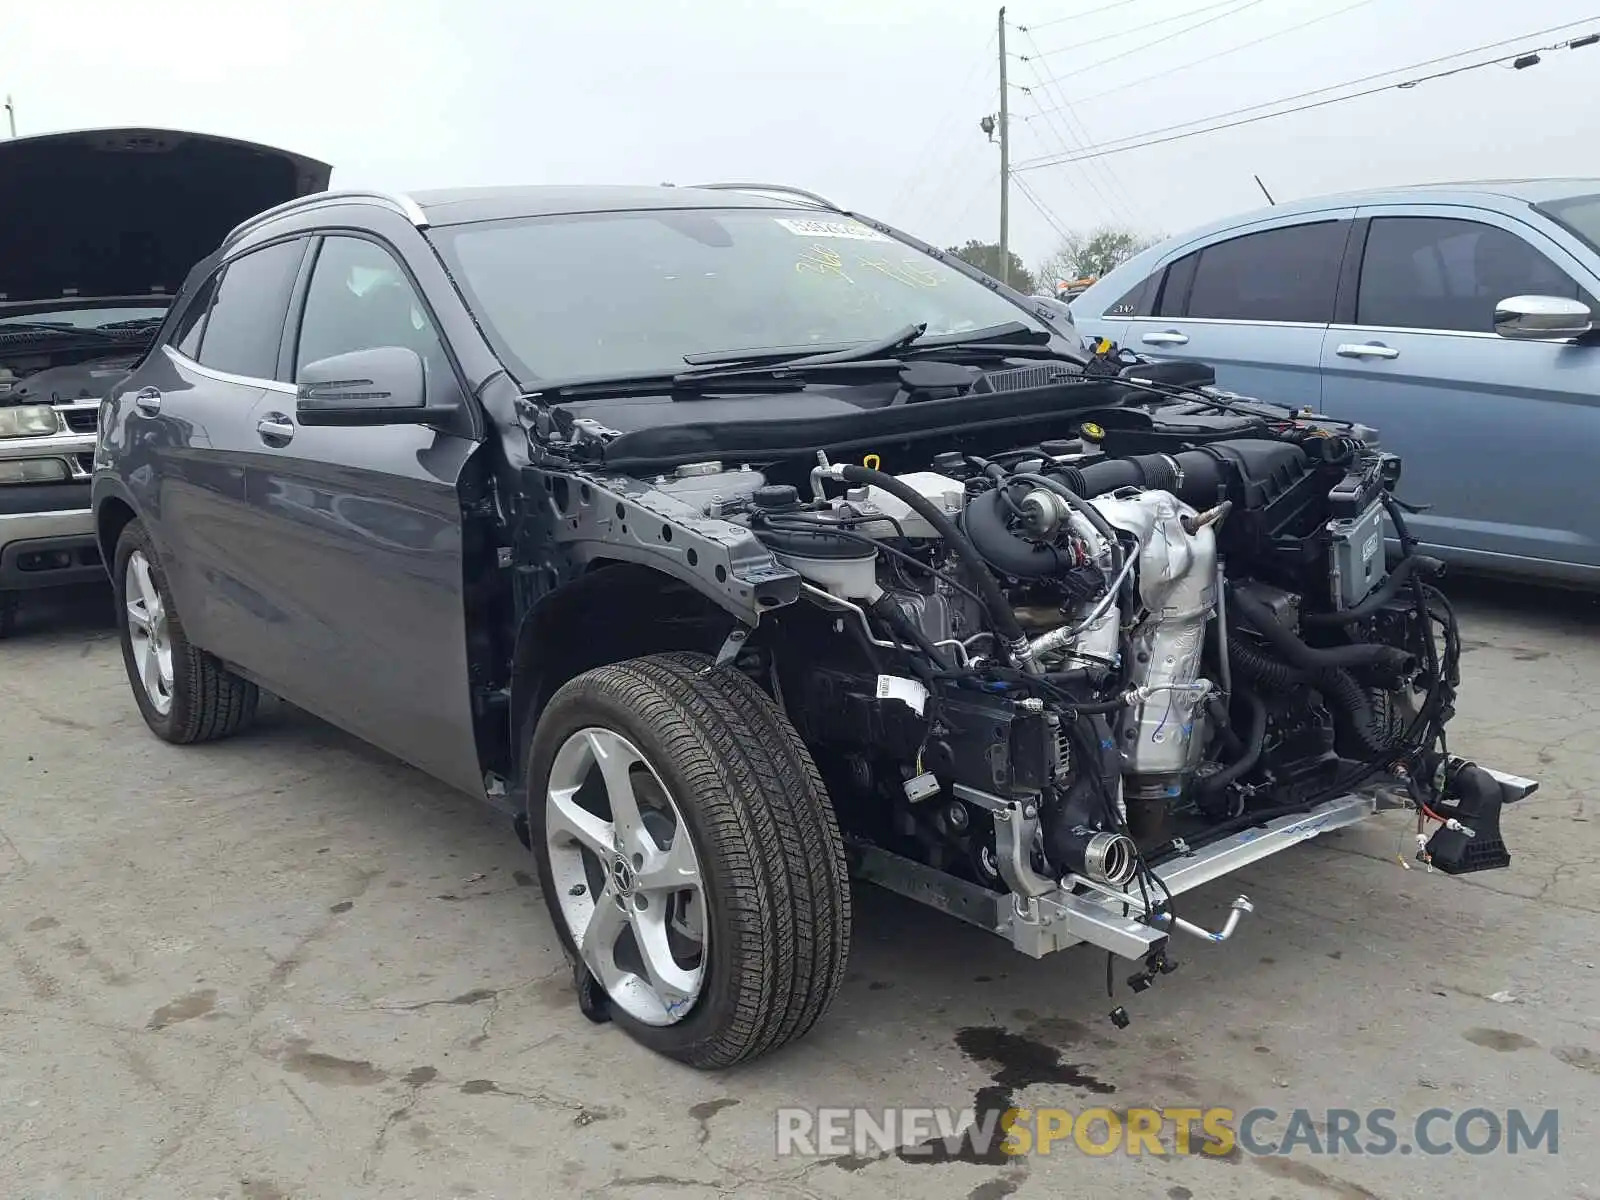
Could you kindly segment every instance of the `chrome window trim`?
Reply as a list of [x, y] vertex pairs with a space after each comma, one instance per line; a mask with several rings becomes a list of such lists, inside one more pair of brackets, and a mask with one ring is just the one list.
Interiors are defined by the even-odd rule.
[[292, 396], [297, 395], [297, 389], [294, 385], [275, 380], [245, 376], [217, 370], [196, 362], [169, 345], [161, 347], [169, 358], [177, 364], [206, 378], [225, 383], [248, 387], [254, 387]]
[[1133, 322], [1147, 322], [1175, 326], [1180, 324], [1288, 328], [1324, 329], [1330, 327], [1328, 322], [1295, 322], [1241, 319], [1137, 316], [1115, 319]]

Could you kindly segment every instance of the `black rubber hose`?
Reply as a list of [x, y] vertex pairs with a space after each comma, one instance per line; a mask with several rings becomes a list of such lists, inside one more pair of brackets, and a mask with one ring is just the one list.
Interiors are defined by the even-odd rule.
[[1034, 579], [1054, 575], [1071, 565], [1050, 547], [1028, 541], [1012, 533], [1007, 524], [1003, 488], [997, 487], [972, 498], [967, 505], [963, 520], [967, 533], [975, 547], [986, 561], [1007, 574], [1020, 579]]
[[1230, 663], [1238, 672], [1260, 684], [1279, 690], [1285, 690], [1306, 680], [1306, 674], [1263, 652], [1258, 645], [1231, 628], [1228, 632], [1228, 646]]
[[1242, 755], [1223, 769], [1198, 781], [1197, 789], [1206, 793], [1214, 793], [1235, 782], [1256, 766], [1263, 749], [1267, 725], [1267, 710], [1263, 702], [1253, 692], [1241, 691], [1237, 694], [1250, 710], [1250, 724], [1244, 743], [1244, 751]]
[[1313, 673], [1332, 667], [1374, 666], [1404, 674], [1416, 669], [1413, 656], [1402, 650], [1383, 644], [1367, 643], [1325, 648], [1312, 648], [1278, 620], [1271, 610], [1230, 583], [1227, 587], [1228, 603], [1232, 611], [1248, 619], [1251, 625], [1294, 667]]
[[1073, 491], [1063, 483], [1043, 475], [1032, 473], [1023, 473], [1010, 476], [1013, 481], [1031, 484], [1049, 491], [1058, 496], [1076, 511], [1083, 515], [1108, 543], [1112, 557], [1112, 572], [1114, 576], [1120, 569], [1123, 562], [1122, 547], [1117, 533], [1098, 508]]
[[912, 619], [886, 591], [868, 609], [887, 625], [894, 633], [905, 641], [915, 646], [941, 670], [948, 670], [950, 663], [934, 644], [917, 622]]
[[937, 530], [949, 548], [962, 560], [984, 600], [994, 631], [1011, 646], [1026, 642], [1025, 635], [995, 576], [970, 540], [939, 507], [926, 497], [890, 474], [854, 464], [844, 464], [839, 469], [839, 476], [846, 481], [880, 488], [903, 501]]
[[1214, 729], [1230, 758], [1237, 758], [1244, 753], [1245, 748], [1232, 729], [1230, 716], [1224, 703], [1216, 692], [1211, 692], [1206, 695], [1204, 703], [1208, 714], [1212, 719]]
[[1433, 578], [1445, 568], [1440, 560], [1412, 552], [1398, 562], [1382, 585], [1371, 595], [1352, 608], [1343, 611], [1303, 614], [1300, 622], [1307, 627], [1326, 627], [1352, 624], [1373, 615], [1393, 599], [1414, 572], [1421, 572], [1424, 577]]

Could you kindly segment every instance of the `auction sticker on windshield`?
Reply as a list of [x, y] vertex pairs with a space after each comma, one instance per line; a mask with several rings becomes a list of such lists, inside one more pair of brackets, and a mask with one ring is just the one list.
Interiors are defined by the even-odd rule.
[[856, 222], [774, 218], [780, 226], [799, 236], [835, 238], [889, 243], [892, 239], [865, 225]]

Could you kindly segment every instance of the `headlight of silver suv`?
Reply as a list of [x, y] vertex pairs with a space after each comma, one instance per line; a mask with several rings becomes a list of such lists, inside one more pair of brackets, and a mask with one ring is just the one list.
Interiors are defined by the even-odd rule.
[[0, 439], [5, 439], [52, 435], [60, 431], [59, 418], [54, 409], [47, 405], [24, 405], [15, 407], [0, 408]]

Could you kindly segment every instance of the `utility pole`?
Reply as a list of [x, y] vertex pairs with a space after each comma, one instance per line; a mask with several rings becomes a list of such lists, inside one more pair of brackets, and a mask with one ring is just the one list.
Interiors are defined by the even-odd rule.
[[1000, 198], [999, 203], [1000, 230], [999, 235], [1000, 281], [1009, 286], [1009, 134], [1005, 6], [1001, 6], [998, 16], [999, 85]]
[[10, 136], [13, 140], [17, 137], [16, 132], [15, 109], [13, 100], [10, 94], [6, 94], [4, 105], [6, 111]]

